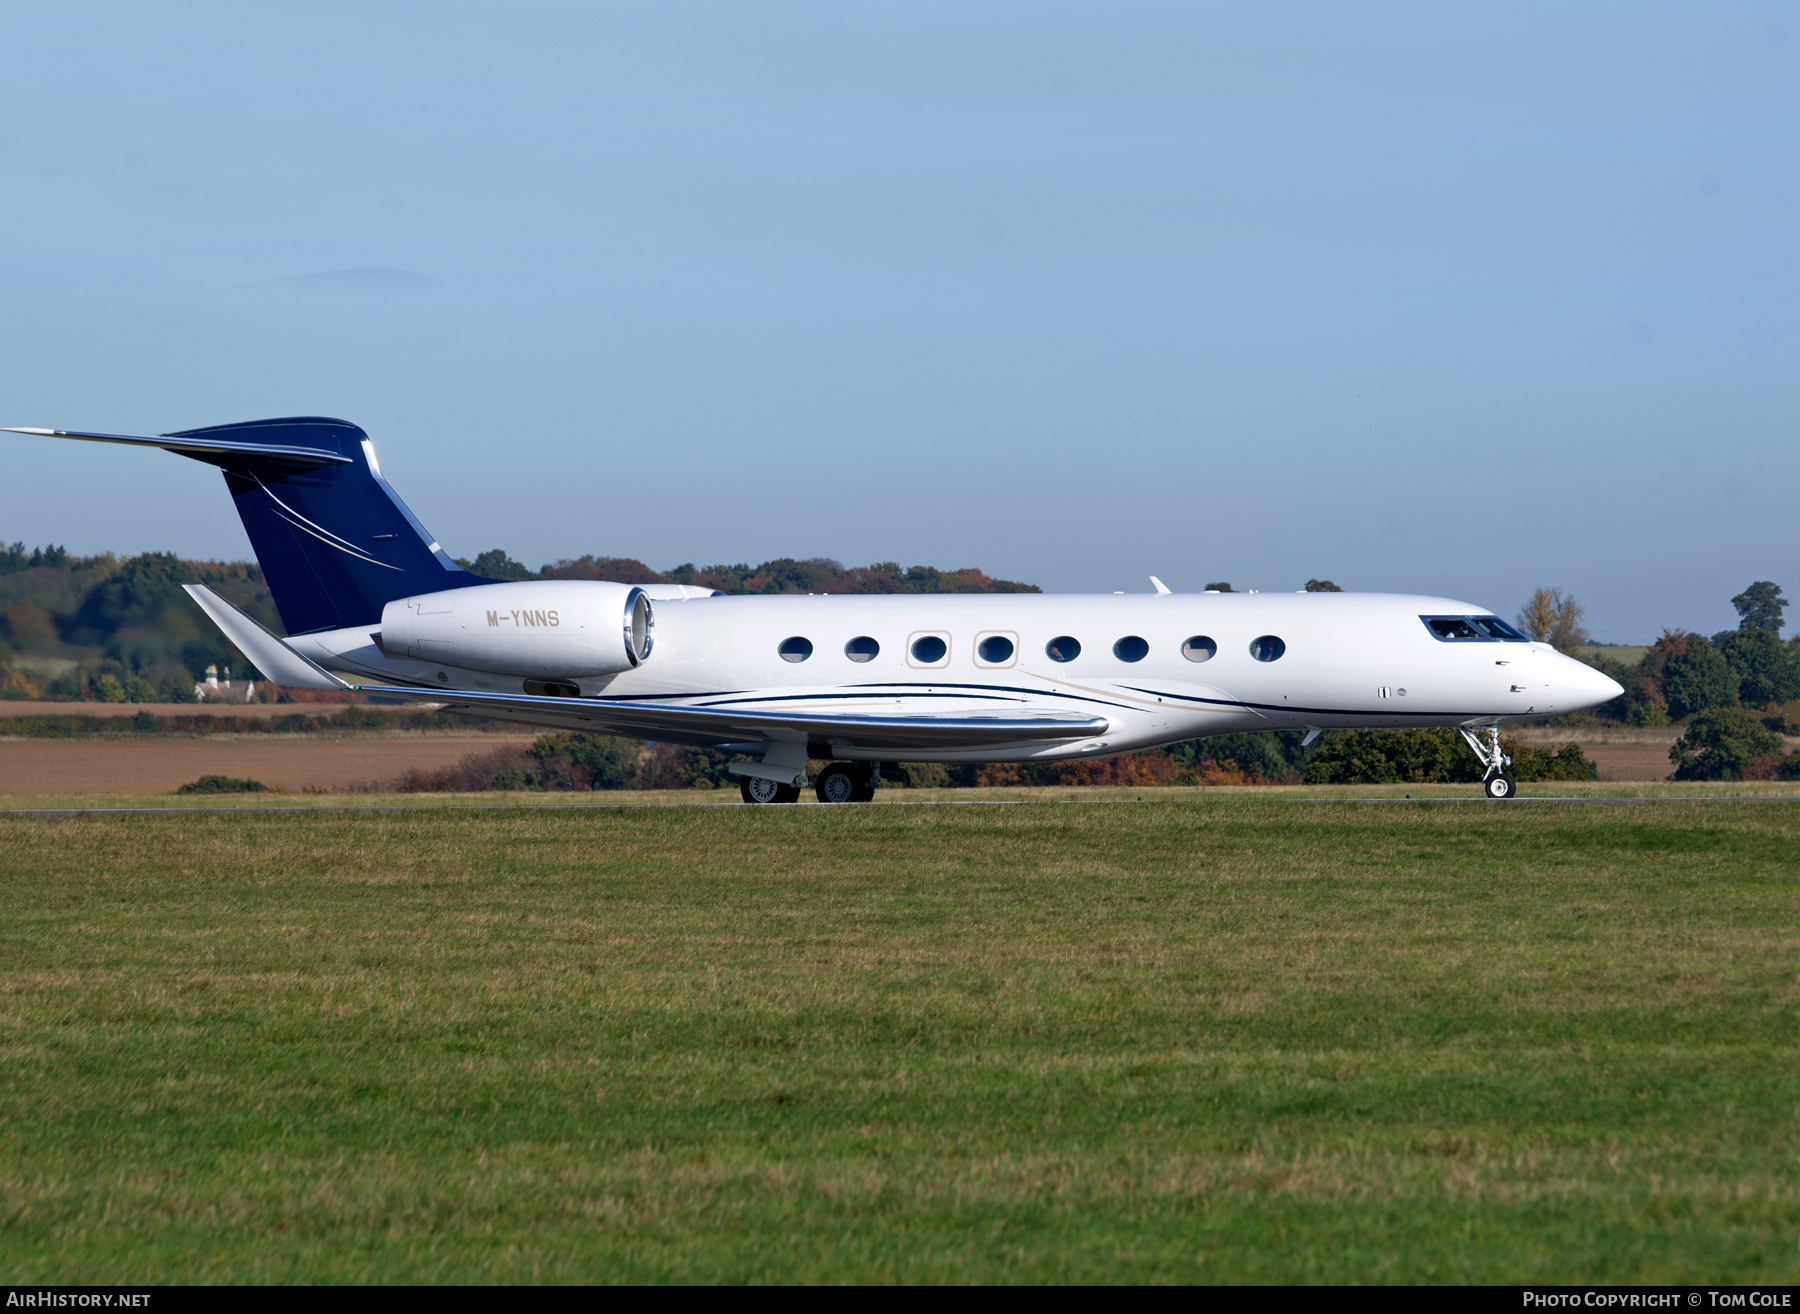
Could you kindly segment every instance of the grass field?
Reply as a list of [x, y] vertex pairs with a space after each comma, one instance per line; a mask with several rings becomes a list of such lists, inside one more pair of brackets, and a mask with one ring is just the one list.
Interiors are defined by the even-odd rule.
[[1578, 649], [1578, 655], [1589, 657], [1601, 657], [1612, 663], [1629, 667], [1637, 664], [1649, 650], [1649, 646], [1598, 646]]
[[1189, 791], [1142, 805], [453, 811], [0, 819], [0, 1183], [0, 1269], [10, 1283], [157, 1281], [1627, 1281], [1792, 1283], [1800, 1273], [1800, 808], [1793, 803], [1362, 805], [1271, 793]]

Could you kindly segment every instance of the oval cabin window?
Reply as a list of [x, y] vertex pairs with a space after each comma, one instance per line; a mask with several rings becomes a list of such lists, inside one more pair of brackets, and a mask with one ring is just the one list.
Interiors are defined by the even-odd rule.
[[1081, 651], [1081, 644], [1072, 636], [1057, 636], [1046, 645], [1046, 655], [1053, 661], [1060, 663], [1067, 663], [1078, 657]]
[[860, 636], [847, 642], [844, 650], [847, 658], [853, 662], [866, 663], [874, 659], [880, 651], [878, 641], [868, 636]]
[[1008, 638], [996, 635], [982, 640], [977, 649], [981, 661], [991, 664], [1000, 664], [1010, 661], [1014, 652], [1014, 643]]
[[1183, 642], [1181, 649], [1182, 655], [1189, 661], [1198, 663], [1210, 660], [1217, 654], [1217, 643], [1208, 636], [1191, 636]]
[[1122, 662], [1134, 663], [1143, 659], [1148, 654], [1148, 644], [1143, 638], [1134, 635], [1121, 638], [1113, 646], [1114, 655]]
[[779, 647], [779, 654], [783, 660], [792, 663], [798, 663], [807, 660], [813, 652], [813, 643], [804, 637], [795, 636], [784, 640]]
[[948, 650], [944, 639], [934, 635], [925, 635], [914, 641], [911, 648], [911, 653], [914, 660], [920, 664], [929, 665], [943, 660]]
[[1272, 662], [1281, 658], [1285, 652], [1285, 642], [1277, 636], [1263, 635], [1252, 641], [1249, 650], [1254, 659], [1263, 662]]

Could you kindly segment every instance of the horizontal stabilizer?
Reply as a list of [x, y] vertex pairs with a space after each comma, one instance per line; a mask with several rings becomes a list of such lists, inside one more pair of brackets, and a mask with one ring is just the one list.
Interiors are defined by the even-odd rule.
[[336, 452], [310, 447], [237, 442], [180, 435], [167, 435], [150, 437], [26, 427], [6, 427], [0, 431], [138, 446], [156, 447], [203, 459], [209, 456], [239, 456], [274, 462], [287, 466], [308, 468], [351, 463], [350, 459]]
[[279, 685], [317, 689], [346, 690], [349, 686], [295, 650], [252, 618], [221, 598], [204, 585], [188, 584], [182, 587], [236, 647], [265, 675]]
[[221, 470], [288, 634], [296, 635], [377, 623], [385, 605], [395, 599], [494, 582], [465, 571], [426, 530], [382, 476], [372, 442], [360, 427], [333, 417], [289, 416], [193, 429], [155, 437], [47, 428], [12, 428], [10, 432], [162, 449]]
[[355, 690], [377, 696], [437, 704], [449, 710], [492, 716], [512, 716], [522, 721], [641, 738], [668, 738], [688, 742], [737, 743], [758, 740], [823, 741], [842, 746], [875, 750], [949, 750], [1088, 738], [1109, 732], [1110, 722], [1102, 717], [1047, 713], [1012, 714], [986, 717], [917, 715], [873, 716], [787, 710], [769, 711], [733, 707], [674, 705], [637, 701], [477, 693], [439, 689], [356, 685]]

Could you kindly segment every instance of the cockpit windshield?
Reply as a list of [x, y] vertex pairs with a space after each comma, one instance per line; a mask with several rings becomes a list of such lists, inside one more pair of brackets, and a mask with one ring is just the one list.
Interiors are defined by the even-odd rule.
[[1469, 618], [1471, 624], [1496, 640], [1510, 642], [1530, 642], [1527, 636], [1497, 617], [1478, 617]]
[[1444, 641], [1484, 641], [1488, 636], [1474, 628], [1467, 619], [1460, 617], [1435, 617], [1426, 619], [1426, 624], [1435, 636]]
[[1433, 636], [1443, 642], [1529, 642], [1528, 637], [1495, 616], [1424, 616], [1420, 618]]

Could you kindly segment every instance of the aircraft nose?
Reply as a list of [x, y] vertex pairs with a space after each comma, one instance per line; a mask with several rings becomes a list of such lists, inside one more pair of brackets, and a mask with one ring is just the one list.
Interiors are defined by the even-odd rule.
[[1621, 695], [1624, 691], [1620, 684], [1602, 672], [1578, 660], [1564, 657], [1568, 665], [1559, 683], [1567, 684], [1571, 696], [1563, 704], [1566, 710], [1574, 710], [1601, 705]]

